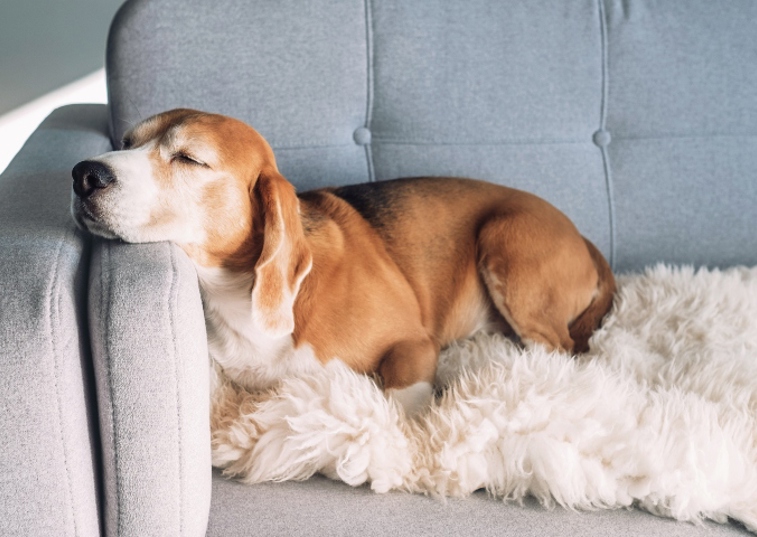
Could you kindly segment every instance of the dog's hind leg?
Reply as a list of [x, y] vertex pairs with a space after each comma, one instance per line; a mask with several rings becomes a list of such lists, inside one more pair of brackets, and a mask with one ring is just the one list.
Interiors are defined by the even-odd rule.
[[478, 261], [480, 273], [495, 306], [525, 345], [542, 344], [549, 350], [573, 351], [575, 346], [568, 326], [591, 304], [597, 289], [597, 273], [584, 240], [568, 220], [543, 218], [530, 212], [523, 211], [494, 217], [483, 225], [478, 236]]

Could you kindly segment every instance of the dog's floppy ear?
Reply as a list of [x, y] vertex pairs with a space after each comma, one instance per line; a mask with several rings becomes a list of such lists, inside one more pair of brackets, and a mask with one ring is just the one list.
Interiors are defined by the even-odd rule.
[[255, 185], [251, 195], [257, 197], [263, 228], [263, 242], [261, 254], [255, 266], [255, 279], [252, 291], [252, 318], [257, 328], [271, 337], [282, 337], [294, 332], [294, 318], [293, 305], [303, 280], [312, 267], [312, 255], [305, 241], [302, 225], [299, 214], [299, 202], [293, 186], [272, 166], [264, 169]]

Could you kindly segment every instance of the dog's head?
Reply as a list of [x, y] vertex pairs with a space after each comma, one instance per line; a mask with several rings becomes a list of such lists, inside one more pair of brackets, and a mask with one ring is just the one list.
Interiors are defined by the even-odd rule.
[[198, 265], [254, 273], [253, 299], [261, 322], [274, 332], [291, 330], [291, 304], [302, 280], [310, 269], [311, 257], [306, 245], [299, 215], [299, 203], [292, 185], [279, 174], [272, 149], [260, 134], [243, 122], [224, 116], [183, 109], [178, 109], [153, 116], [135, 126], [124, 135], [123, 148], [79, 163], [73, 169], [72, 215], [80, 227], [96, 235], [135, 243], [171, 241], [182, 247]]

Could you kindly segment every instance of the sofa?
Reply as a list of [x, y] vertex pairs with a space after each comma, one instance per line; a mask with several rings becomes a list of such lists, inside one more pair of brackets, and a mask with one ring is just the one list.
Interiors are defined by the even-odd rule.
[[529, 190], [553, 202], [603, 251], [617, 273], [637, 271], [653, 263], [718, 267], [757, 264], [757, 3], [750, 0], [666, 2], [651, 0], [464, 0], [308, 0], [127, 0], [111, 24], [106, 58], [109, 104], [74, 104], [52, 112], [0, 177], [0, 535], [11, 536], [476, 535], [739, 535], [745, 531], [736, 525], [676, 523], [634, 509], [580, 513], [535, 504], [508, 504], [479, 492], [466, 499], [441, 499], [395, 492], [382, 495], [317, 476], [305, 481], [242, 485], [211, 469], [207, 346], [200, 295], [193, 266], [179, 248], [165, 243], [134, 245], [97, 239], [77, 230], [69, 214], [72, 166], [82, 159], [120, 147], [121, 134], [140, 119], [169, 108], [189, 107], [232, 115], [250, 123], [272, 143], [281, 172], [301, 190], [416, 175], [449, 175], [474, 177]]

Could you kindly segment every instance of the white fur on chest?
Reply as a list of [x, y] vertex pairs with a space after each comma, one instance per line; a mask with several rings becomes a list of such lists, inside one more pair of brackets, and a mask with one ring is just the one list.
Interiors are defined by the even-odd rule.
[[272, 338], [257, 329], [252, 321], [251, 304], [252, 275], [235, 275], [225, 269], [197, 266], [205, 313], [210, 357], [223, 368], [225, 375], [248, 390], [257, 391], [273, 387], [284, 377], [297, 376], [318, 370], [321, 366], [310, 346], [305, 344], [295, 348], [293, 338], [289, 335], [279, 338]]

